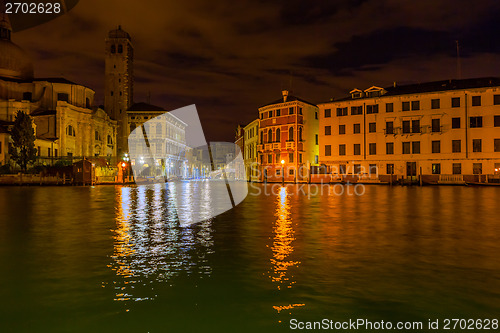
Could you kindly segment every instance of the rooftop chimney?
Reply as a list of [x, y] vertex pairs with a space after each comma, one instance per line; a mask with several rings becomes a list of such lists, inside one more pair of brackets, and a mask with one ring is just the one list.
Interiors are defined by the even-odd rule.
[[289, 92], [288, 90], [283, 90], [282, 93], [283, 97], [283, 101], [286, 102]]

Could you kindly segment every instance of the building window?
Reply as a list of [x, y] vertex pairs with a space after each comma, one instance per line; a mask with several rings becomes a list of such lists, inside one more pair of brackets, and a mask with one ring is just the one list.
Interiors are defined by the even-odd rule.
[[360, 124], [358, 123], [359, 124], [354, 124], [353, 127], [353, 133], [356, 134], [360, 133]]
[[360, 174], [362, 170], [361, 169], [361, 164], [354, 164], [353, 167], [354, 174], [356, 175]]
[[110, 91], [110, 95], [113, 96], [114, 94], [114, 92], [112, 91]]
[[412, 133], [419, 133], [421, 132], [420, 125], [420, 120], [412, 120]]
[[387, 142], [386, 145], [386, 154], [390, 155], [394, 154], [394, 143], [392, 142]]
[[367, 105], [366, 108], [366, 112], [367, 114], [371, 114], [378, 113], [379, 109], [378, 104], [373, 104], [375, 105]]
[[[302, 163], [303, 160], [302, 155], [303, 154], [299, 153], [299, 163]], [[317, 155], [315, 155], [315, 164], [318, 164], [319, 158], [319, 156]]]
[[411, 128], [410, 126], [411, 122], [407, 120], [406, 120], [402, 122], [403, 126], [402, 125], [402, 130], [403, 134], [411, 133]]
[[319, 143], [319, 138], [317, 133], [315, 136], [315, 145], [318, 145]]
[[281, 172], [281, 169], [276, 169], [276, 175], [279, 176]]
[[354, 155], [360, 155], [360, 144], [354, 144]]
[[289, 131], [288, 136], [288, 141], [293, 141], [294, 139], [294, 131], [293, 127], [290, 127], [288, 133]]
[[268, 154], [268, 164], [271, 164], [272, 162], [272, 154]]
[[273, 117], [273, 112], [271, 111], [268, 112], [268, 116], [269, 118]]
[[324, 117], [327, 118], [331, 117], [331, 109], [325, 109], [324, 112]]
[[325, 156], [331, 156], [331, 145], [325, 145]]
[[402, 111], [409, 111], [410, 109], [410, 102], [408, 101], [404, 101], [406, 102], [402, 102]]
[[410, 154], [411, 152], [410, 147], [411, 149], [411, 143], [409, 142], [403, 142], [402, 145], [402, 153], [405, 154]]
[[441, 164], [437, 163], [436, 164], [432, 164], [432, 174], [441, 174]]
[[481, 96], [472, 96], [472, 106], [481, 106]]
[[113, 141], [111, 135], [108, 135], [107, 138], [107, 143], [108, 145], [112, 145], [113, 143]]
[[339, 147], [339, 155], [342, 156], [346, 155], [346, 145], [344, 144], [340, 144]]
[[337, 108], [337, 116], [346, 116], [348, 115], [348, 111], [347, 107], [343, 107], [345, 108]]
[[455, 153], [460, 153], [461, 151], [461, 140], [452, 140], [452, 152]]
[[341, 135], [346, 133], [346, 130], [345, 125], [339, 125], [339, 134]]
[[298, 129], [298, 138], [299, 142], [302, 142], [303, 140], [302, 131], [303, 129], [304, 128], [300, 127]]
[[462, 173], [461, 168], [461, 163], [453, 163], [452, 166], [452, 173], [455, 174], [460, 174]]
[[431, 109], [439, 109], [440, 107], [440, 99], [432, 99], [431, 102]]
[[369, 143], [369, 155], [376, 155], [376, 143]]
[[494, 139], [494, 152], [500, 152], [500, 139]]
[[386, 122], [386, 134], [394, 134], [394, 126], [392, 121], [388, 122]]
[[432, 119], [432, 124], [431, 128], [432, 132], [441, 132], [440, 119]]
[[352, 106], [351, 109], [351, 115], [361, 115], [363, 112], [363, 107], [361, 106]]
[[412, 111], [419, 110], [420, 110], [420, 101], [411, 101], [411, 109]]
[[114, 53], [112, 54], [116, 53], [116, 47], [113, 43], [113, 45], [111, 45], [111, 50], [110, 48], [111, 52], [112, 53]]
[[318, 119], [318, 112], [315, 112], [315, 119]]
[[46, 156], [51, 157], [52, 156], [51, 153], [51, 148], [48, 148], [48, 155]]
[[331, 135], [331, 126], [325, 126], [325, 135]]
[[289, 175], [292, 176], [294, 175], [294, 169], [289, 169]]
[[390, 175], [394, 174], [394, 164], [387, 164], [386, 167], [386, 173]]
[[74, 137], [76, 136], [76, 132], [73, 126], [72, 125], [68, 125], [66, 129], [66, 133], [68, 136], [72, 136]]
[[346, 165], [344, 164], [340, 164], [339, 167], [339, 174], [346, 174]]
[[419, 141], [416, 141], [412, 142], [412, 154], [420, 154], [420, 143]]
[[58, 93], [57, 96], [57, 100], [59, 101], [63, 101], [67, 102], [69, 101], [69, 97], [68, 93]]
[[268, 132], [268, 143], [269, 143], [273, 142], [272, 131], [272, 129], [269, 129]]
[[95, 134], [95, 140], [97, 141], [101, 141], [101, 138], [99, 133], [96, 129]]
[[41, 148], [39, 145], [37, 148], [37, 156], [41, 156]]
[[118, 46], [118, 53], [123, 53], [123, 47], [120, 43]]
[[455, 97], [451, 99], [452, 108], [455, 108], [460, 107], [460, 99], [459, 97]]
[[288, 157], [289, 163], [294, 163], [294, 153], [290, 153], [287, 155], [289, 155]]
[[303, 114], [303, 110], [302, 107], [298, 107], [298, 114], [301, 115]]
[[482, 163], [473, 163], [473, 174], [482, 174]]
[[461, 118], [457, 117], [456, 118], [452, 118], [452, 129], [459, 128], [461, 127]]
[[264, 114], [262, 113], [260, 113], [260, 119], [262, 120], [264, 118]]
[[494, 127], [500, 127], [500, 116], [496, 115], [494, 117]]
[[436, 141], [432, 141], [432, 153], [440, 153], [441, 151], [440, 141], [438, 140]]
[[498, 95], [494, 95], [493, 104], [496, 105], [500, 105], [500, 95], [496, 94]]
[[276, 116], [280, 116], [281, 115], [281, 111], [282, 110], [278, 109], [276, 111]]
[[280, 128], [277, 128], [276, 131], [276, 142], [281, 142], [281, 135]]
[[470, 128], [481, 128], [482, 126], [482, 116], [478, 116], [474, 117], [470, 117]]
[[289, 115], [293, 115], [294, 113], [294, 109], [295, 108], [291, 107], [289, 109]]
[[280, 153], [276, 153], [275, 159], [275, 163], [279, 163], [281, 162]]
[[393, 112], [394, 110], [394, 108], [393, 103], [386, 103], [386, 112]]
[[54, 156], [57, 157], [58, 157], [58, 149], [54, 149]]
[[369, 124], [369, 133], [375, 133], [376, 131], [376, 123], [374, 122], [370, 123]]
[[474, 139], [472, 140], [473, 152], [481, 152], [482, 150], [482, 140], [480, 139]]

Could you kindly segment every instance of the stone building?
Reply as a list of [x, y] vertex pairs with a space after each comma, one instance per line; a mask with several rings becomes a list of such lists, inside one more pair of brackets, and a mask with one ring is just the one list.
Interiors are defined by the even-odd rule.
[[333, 175], [333, 179], [340, 179], [384, 181], [397, 179], [416, 180], [421, 174], [424, 181], [432, 183], [456, 183], [484, 181], [488, 178], [497, 178], [500, 174], [500, 78], [480, 78], [478, 79], [450, 80], [382, 88], [374, 86], [365, 90], [353, 89], [348, 97], [319, 104], [320, 163], [325, 164]]
[[33, 66], [31, 60], [23, 50], [11, 41], [11, 29], [7, 16], [4, 16], [0, 24], [0, 124], [0, 164], [8, 163], [8, 144], [9, 140], [8, 129], [12, 124], [18, 111], [22, 111], [32, 116], [36, 137], [35, 145], [38, 151], [39, 162], [44, 163], [63, 157], [116, 156], [116, 124], [102, 109], [93, 107], [95, 92], [89, 88], [62, 78], [35, 78], [33, 74]]
[[279, 182], [283, 181], [290, 182], [305, 182], [309, 180], [309, 171], [311, 166], [317, 165], [318, 161], [318, 109], [316, 105], [289, 94], [288, 90], [284, 91], [281, 99], [267, 104], [259, 108], [259, 118], [260, 122], [258, 151], [261, 175], [261, 181]]

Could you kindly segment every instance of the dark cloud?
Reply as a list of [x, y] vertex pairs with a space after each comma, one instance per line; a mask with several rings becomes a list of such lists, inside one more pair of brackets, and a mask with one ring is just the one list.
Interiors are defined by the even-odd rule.
[[216, 140], [229, 140], [234, 136], [233, 125], [249, 122], [256, 118], [258, 106], [278, 98], [285, 87], [305, 99], [319, 102], [344, 95], [354, 87], [390, 84], [394, 81], [423, 81], [449, 78], [455, 74], [455, 40], [460, 40], [464, 76], [500, 76], [500, 52], [497, 34], [500, 29], [500, 2], [496, 0], [467, 1], [463, 0], [422, 0], [418, 1], [378, 0], [299, 1], [293, 0], [266, 1], [262, 0], [220, 1], [193, 0], [189, 1], [153, 0], [146, 2], [122, 0], [84, 0], [67, 14], [44, 24], [15, 34], [14, 41], [27, 50], [35, 59], [35, 72], [38, 77], [62, 76], [95, 89], [97, 101], [101, 101], [104, 84], [104, 40], [108, 31], [120, 24], [131, 35], [135, 51], [135, 101], [148, 101], [169, 109], [196, 103], [208, 138]]

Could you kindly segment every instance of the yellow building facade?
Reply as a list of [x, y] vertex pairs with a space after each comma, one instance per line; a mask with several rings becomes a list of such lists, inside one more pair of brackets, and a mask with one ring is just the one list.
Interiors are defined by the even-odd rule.
[[373, 86], [366, 90], [354, 89], [347, 98], [319, 104], [320, 114], [319, 121], [320, 163], [326, 166], [333, 181], [340, 180], [383, 182], [399, 180], [414, 180], [421, 179], [425, 182], [434, 183], [494, 182], [500, 175], [500, 78], [483, 78], [481, 79], [451, 80], [384, 88]]
[[244, 158], [246, 178], [249, 181], [259, 181], [259, 177], [258, 154], [257, 148], [259, 141], [259, 119], [255, 119], [243, 128], [244, 132]]

